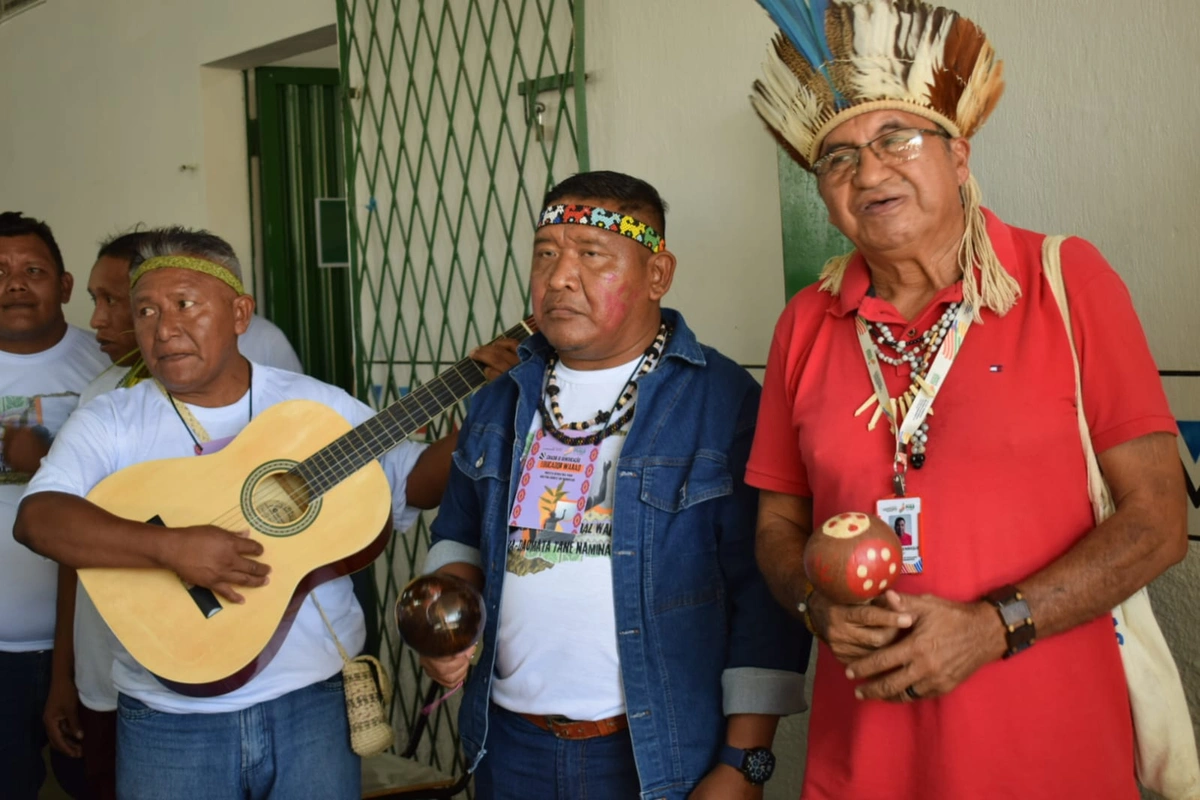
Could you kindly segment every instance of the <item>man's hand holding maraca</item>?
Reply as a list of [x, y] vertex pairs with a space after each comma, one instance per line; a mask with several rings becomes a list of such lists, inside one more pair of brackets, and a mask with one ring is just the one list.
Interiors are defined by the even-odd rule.
[[810, 583], [805, 599], [806, 618], [815, 635], [827, 643], [838, 660], [848, 665], [895, 641], [901, 630], [911, 627], [914, 617], [904, 609], [890, 607], [877, 597], [895, 583], [900, 571], [901, 545], [897, 536], [882, 519], [862, 513], [850, 512], [834, 516], [812, 532], [805, 547], [804, 564]]
[[842, 663], [848, 665], [894, 642], [902, 629], [911, 628], [913, 621], [911, 614], [890, 609], [877, 600], [871, 603], [847, 605], [834, 602], [816, 589], [808, 599], [809, 618], [815, 635], [828, 644], [835, 657]]
[[397, 621], [402, 639], [420, 655], [419, 663], [432, 680], [447, 688], [455, 689], [463, 683], [476, 652], [486, 618], [486, 611], [479, 590], [483, 583], [482, 573], [471, 565], [457, 563], [444, 566], [434, 573], [416, 578], [405, 587], [397, 604]]
[[431, 679], [446, 688], [455, 688], [464, 681], [471, 665], [471, 660], [476, 650], [476, 646], [472, 645], [469, 649], [455, 655], [439, 658], [421, 656], [419, 662], [422, 668]]

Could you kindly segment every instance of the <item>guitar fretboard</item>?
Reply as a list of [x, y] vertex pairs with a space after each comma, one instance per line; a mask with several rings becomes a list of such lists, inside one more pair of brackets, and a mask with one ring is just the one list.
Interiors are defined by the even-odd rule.
[[[305, 481], [311, 502], [372, 461], [377, 459], [446, 410], [468, 396], [487, 381], [483, 366], [467, 357], [441, 374], [408, 393], [379, 413], [315, 453], [291, 470]], [[521, 341], [531, 334], [534, 324], [531, 316], [503, 333], [501, 337]]]

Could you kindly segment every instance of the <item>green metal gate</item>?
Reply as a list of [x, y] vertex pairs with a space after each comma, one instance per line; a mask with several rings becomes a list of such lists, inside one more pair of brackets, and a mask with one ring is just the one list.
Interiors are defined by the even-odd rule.
[[[588, 166], [584, 60], [584, 0], [338, 0], [338, 12], [352, 252], [356, 329], [357, 390], [361, 397], [379, 408], [436, 374], [528, 313], [527, 266], [542, 193], [553, 183]], [[428, 546], [427, 518], [416, 529], [394, 539], [387, 554], [390, 568], [378, 570], [384, 658], [389, 659], [399, 687], [392, 720], [400, 731], [410, 728], [421, 708], [414, 687], [419, 668], [414, 654], [399, 649], [391, 613], [397, 592], [419, 565]], [[461, 771], [455, 760], [457, 701], [441, 706], [418, 753], [435, 766]], [[429, 438], [437, 438], [462, 418], [458, 408], [430, 428]]]

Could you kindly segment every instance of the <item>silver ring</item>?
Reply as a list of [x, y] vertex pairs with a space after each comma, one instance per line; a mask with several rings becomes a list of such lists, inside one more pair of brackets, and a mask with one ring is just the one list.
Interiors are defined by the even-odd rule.
[[910, 699], [915, 700], [919, 700], [920, 696], [912, 684], [905, 689], [905, 693]]

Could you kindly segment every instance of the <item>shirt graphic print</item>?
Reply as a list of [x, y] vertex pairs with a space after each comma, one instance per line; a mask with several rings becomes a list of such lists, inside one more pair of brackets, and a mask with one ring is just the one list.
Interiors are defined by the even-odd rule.
[[612, 524], [617, 460], [624, 440], [624, 432], [616, 433], [597, 445], [566, 446], [540, 430], [527, 436], [522, 463], [521, 483], [514, 505], [508, 545], [507, 572], [519, 576], [535, 574], [567, 562], [580, 562], [588, 558], [611, 558]]
[[[60, 392], [34, 396], [10, 395], [0, 396], [0, 424], [4, 427], [30, 427], [47, 441], [59, 429], [77, 405], [79, 394], [74, 392]], [[0, 440], [0, 484], [27, 484], [31, 474], [14, 470], [4, 457], [2, 440]]]

